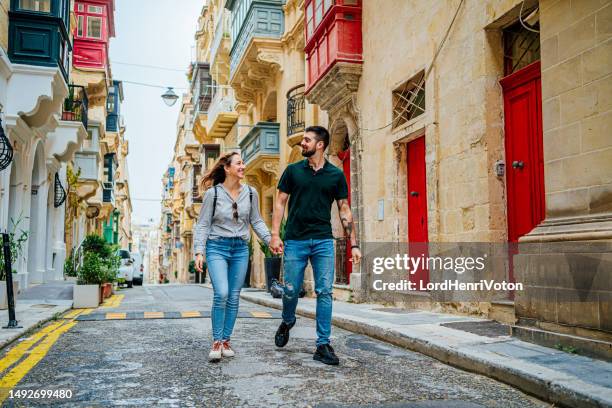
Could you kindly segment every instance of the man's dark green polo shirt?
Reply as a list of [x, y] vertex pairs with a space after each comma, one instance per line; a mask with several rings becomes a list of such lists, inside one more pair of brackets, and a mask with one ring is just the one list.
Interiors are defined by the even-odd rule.
[[327, 239], [333, 238], [331, 226], [331, 207], [334, 201], [348, 198], [348, 187], [343, 171], [333, 165], [326, 160], [324, 165], [317, 173], [310, 167], [307, 159], [290, 165], [285, 170], [278, 184], [278, 189], [290, 195], [288, 205], [288, 217], [285, 232], [285, 240]]

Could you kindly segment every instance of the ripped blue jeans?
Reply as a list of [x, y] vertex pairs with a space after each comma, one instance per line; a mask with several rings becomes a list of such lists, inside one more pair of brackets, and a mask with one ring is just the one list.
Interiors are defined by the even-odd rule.
[[295, 321], [295, 313], [298, 301], [298, 296], [304, 280], [304, 273], [308, 260], [310, 260], [313, 270], [317, 300], [316, 307], [316, 317], [317, 345], [328, 344], [331, 331], [332, 303], [332, 293], [334, 278], [334, 239], [310, 239], [306, 240], [287, 240], [284, 244], [284, 278], [285, 294], [283, 298], [283, 306], [282, 319], [287, 325]]

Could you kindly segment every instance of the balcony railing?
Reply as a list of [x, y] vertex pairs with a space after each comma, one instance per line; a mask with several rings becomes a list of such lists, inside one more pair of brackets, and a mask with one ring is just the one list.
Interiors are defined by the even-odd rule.
[[69, 85], [69, 96], [65, 99], [61, 119], [67, 121], [79, 121], [83, 123], [85, 129], [87, 129], [88, 121], [88, 99], [86, 91], [83, 86]]
[[287, 93], [287, 135], [289, 136], [295, 134], [304, 130], [305, 123], [304, 116], [305, 103], [304, 90], [304, 84], [302, 84], [290, 89]]
[[247, 164], [258, 155], [268, 155], [277, 156], [280, 154], [279, 139], [279, 133], [280, 127], [279, 123], [273, 122], [258, 122], [244, 138], [240, 143], [241, 151], [244, 163]]

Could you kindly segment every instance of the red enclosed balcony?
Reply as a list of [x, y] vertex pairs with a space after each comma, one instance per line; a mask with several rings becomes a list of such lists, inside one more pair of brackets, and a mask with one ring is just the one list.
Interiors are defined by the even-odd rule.
[[339, 62], [358, 64], [362, 64], [362, 27], [361, 23], [362, 11], [362, 0], [305, 0], [305, 18], [306, 42], [305, 51], [308, 67], [306, 91], [308, 95], [315, 85]]
[[74, 10], [77, 24], [74, 35], [73, 65], [77, 68], [104, 69], [108, 64], [108, 48], [109, 38], [114, 37], [115, 33], [114, 22], [114, 16], [115, 0], [76, 0]]

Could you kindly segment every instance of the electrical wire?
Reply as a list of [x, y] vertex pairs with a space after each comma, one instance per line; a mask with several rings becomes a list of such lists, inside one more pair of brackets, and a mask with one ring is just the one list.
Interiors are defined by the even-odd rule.
[[153, 65], [142, 64], [130, 63], [115, 61], [111, 61], [111, 64], [115, 64], [122, 65], [139, 67], [146, 68], [163, 70], [170, 71], [179, 72], [183, 72], [183, 73], [187, 71], [187, 69], [182, 69], [165, 67]]
[[154, 88], [165, 89], [170, 88], [180, 90], [185, 90], [188, 88], [184, 87], [174, 87], [158, 85], [145, 83], [132, 81], [125, 80], [121, 80], [122, 83], [132, 84], [134, 85], [145, 86]]
[[525, 1], [526, 0], [523, 0], [521, 4], [521, 7], [519, 13], [519, 21], [522, 26], [527, 30], [535, 33], [539, 33], [539, 30], [536, 30], [530, 27], [524, 22], [522, 17], [523, 13], [523, 9]]
[[[461, 0], [449, 25], [447, 29], [439, 46], [438, 47], [430, 64], [418, 85], [420, 88], [424, 85], [433, 67], [438, 56], [448, 37], [456, 19], [460, 9], [464, 2], [464, 0]], [[393, 125], [394, 121], [394, 120], [383, 126], [372, 129], [364, 128], [360, 128], [360, 130], [365, 131], [373, 132], [381, 130]]]

